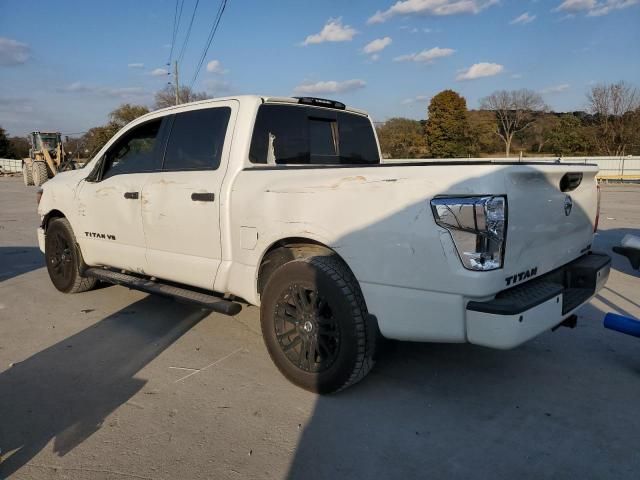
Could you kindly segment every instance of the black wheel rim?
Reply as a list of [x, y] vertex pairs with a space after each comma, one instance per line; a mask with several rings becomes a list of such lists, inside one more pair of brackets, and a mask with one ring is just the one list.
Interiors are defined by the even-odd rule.
[[48, 258], [49, 270], [54, 277], [62, 283], [65, 283], [69, 281], [73, 272], [73, 258], [71, 246], [65, 236], [60, 232], [53, 232], [50, 245], [51, 247], [49, 252], [48, 250]]
[[283, 292], [276, 305], [275, 324], [275, 331], [276, 337], [282, 351], [292, 364], [306, 372], [317, 373], [330, 368], [338, 356], [340, 345], [340, 333], [337, 320], [328, 302], [314, 289], [297, 284], [293, 284]]

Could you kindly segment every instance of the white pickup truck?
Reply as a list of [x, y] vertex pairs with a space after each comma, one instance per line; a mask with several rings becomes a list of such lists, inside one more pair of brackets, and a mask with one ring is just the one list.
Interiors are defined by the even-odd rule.
[[553, 327], [574, 322], [574, 312], [603, 286], [609, 274], [610, 257], [590, 251], [598, 215], [596, 167], [584, 164], [460, 162], [383, 163], [373, 125], [366, 113], [325, 99], [243, 96], [195, 102], [150, 113], [125, 126], [83, 169], [57, 175], [40, 190], [38, 238], [52, 282], [61, 291], [71, 293], [89, 290], [100, 280], [193, 302], [221, 313], [236, 314], [244, 303], [260, 306], [263, 337], [274, 363], [291, 382], [320, 394], [338, 391], [362, 379], [372, 367], [377, 337], [428, 342], [467, 342], [501, 349], [512, 348]]

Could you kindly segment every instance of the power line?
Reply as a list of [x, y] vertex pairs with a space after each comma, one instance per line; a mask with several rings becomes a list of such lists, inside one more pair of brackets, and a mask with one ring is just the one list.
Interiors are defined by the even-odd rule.
[[181, 63], [186, 50], [192, 28], [196, 14], [199, 3], [199, 0], [196, 0], [194, 8], [190, 22], [187, 31], [183, 45], [178, 58], [178, 63]]
[[[172, 57], [179, 27], [182, 13], [184, 4], [184, 0], [176, 0], [174, 15], [174, 22], [172, 36], [171, 47], [169, 58], [167, 65], [171, 64]], [[180, 7], [178, 10], [178, 4], [180, 1]]]
[[227, 4], [227, 0], [222, 0], [219, 7], [216, 18], [212, 27], [209, 33], [205, 47], [197, 65], [194, 75], [190, 84], [190, 88], [192, 89], [204, 62], [211, 44], [216, 33]]

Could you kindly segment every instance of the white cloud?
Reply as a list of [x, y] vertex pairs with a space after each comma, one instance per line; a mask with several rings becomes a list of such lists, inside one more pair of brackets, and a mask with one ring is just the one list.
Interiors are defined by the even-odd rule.
[[367, 44], [363, 49], [364, 53], [371, 54], [382, 51], [384, 49], [392, 43], [391, 37], [387, 37], [376, 39]]
[[4, 37], [0, 37], [0, 66], [14, 66], [26, 63], [30, 57], [30, 49], [29, 45], [15, 40]]
[[511, 21], [510, 24], [514, 25], [519, 24], [524, 25], [533, 22], [537, 17], [537, 15], [530, 15], [529, 12], [525, 12]]
[[371, 24], [382, 23], [395, 16], [402, 15], [429, 15], [440, 16], [460, 14], [476, 14], [492, 5], [498, 3], [498, 0], [402, 0], [397, 2], [385, 11], [378, 11], [368, 19], [367, 23]]
[[494, 76], [499, 74], [504, 71], [504, 66], [499, 64], [493, 63], [481, 62], [473, 65], [466, 70], [461, 71], [455, 79], [459, 81], [470, 80], [486, 77]]
[[161, 76], [168, 75], [168, 70], [164, 68], [157, 68], [148, 73], [152, 76]]
[[557, 12], [568, 12], [570, 15], [583, 12], [590, 16], [600, 16], [605, 15], [615, 10], [619, 10], [640, 4], [640, 0], [564, 0], [553, 10]]
[[211, 73], [218, 74], [224, 74], [228, 73], [228, 70], [224, 69], [220, 61], [216, 60], [211, 60], [211, 61], [207, 63], [207, 65], [206, 70]]
[[313, 83], [307, 82], [297, 86], [294, 90], [295, 94], [309, 95], [333, 93], [343, 93], [363, 88], [367, 85], [365, 81], [358, 79], [350, 79], [352, 80], [340, 81], [320, 81]]
[[407, 61], [420, 62], [424, 62], [431, 63], [436, 59], [450, 56], [455, 53], [455, 50], [450, 48], [445, 48], [435, 47], [428, 50], [424, 50], [421, 52], [402, 55], [394, 58], [394, 61], [398, 62]]
[[233, 89], [232, 85], [227, 81], [219, 79], [214, 78], [210, 78], [205, 80], [203, 84], [207, 92], [214, 96], [218, 95], [219, 96], [230, 93]]
[[147, 92], [141, 87], [109, 87], [88, 85], [81, 82], [75, 82], [65, 87], [59, 88], [56, 90], [61, 93], [90, 94], [107, 97], [124, 99], [144, 96]]
[[353, 28], [351, 26], [342, 24], [342, 17], [337, 18], [330, 18], [319, 33], [307, 36], [302, 45], [305, 46], [313, 44], [318, 44], [326, 42], [336, 42], [351, 41], [358, 32]]
[[520, 79], [524, 76], [523, 75], [519, 73], [515, 73], [511, 75], [511, 78], [514, 79]]
[[136, 69], [140, 69], [144, 68], [144, 63], [130, 63], [126, 66], [128, 66], [128, 68]]
[[568, 90], [571, 86], [568, 84], [561, 84], [557, 85], [551, 86], [545, 88], [540, 91], [541, 94], [552, 94], [561, 93]]
[[424, 95], [419, 95], [414, 97], [405, 99], [401, 102], [404, 105], [411, 105], [417, 103], [427, 103], [430, 99], [431, 97]]

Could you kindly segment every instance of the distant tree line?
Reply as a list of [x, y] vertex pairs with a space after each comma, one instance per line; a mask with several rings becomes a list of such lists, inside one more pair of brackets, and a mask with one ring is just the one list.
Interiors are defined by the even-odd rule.
[[593, 86], [587, 96], [588, 110], [565, 113], [551, 112], [539, 94], [530, 90], [498, 91], [482, 99], [479, 110], [468, 110], [465, 99], [453, 90], [445, 90], [432, 98], [428, 107], [426, 120], [413, 120], [405, 118], [392, 118], [376, 127], [383, 155], [390, 158], [448, 158], [523, 154], [563, 156], [580, 155], [640, 155], [640, 91], [624, 82]]
[[[585, 155], [640, 155], [640, 91], [624, 82], [594, 85], [587, 96], [588, 110], [562, 113], [550, 111], [539, 94], [530, 90], [498, 91], [480, 100], [480, 110], [468, 110], [465, 98], [451, 90], [444, 90], [433, 97], [428, 105], [426, 120], [414, 120], [406, 118], [392, 118], [376, 127], [383, 155], [388, 158], [445, 158], [508, 155], [545, 155], [562, 156]], [[102, 148], [116, 132], [128, 123], [150, 111], [147, 106], [124, 104], [111, 112], [105, 125], [91, 128], [82, 137], [69, 139], [65, 148], [76, 156], [90, 158]], [[26, 137], [8, 137], [0, 126], [0, 158], [23, 158], [29, 156], [29, 143]], [[168, 86], [155, 94], [153, 110], [175, 105], [176, 101], [174, 87]], [[208, 94], [181, 87], [179, 98], [181, 103], [206, 99]]]

